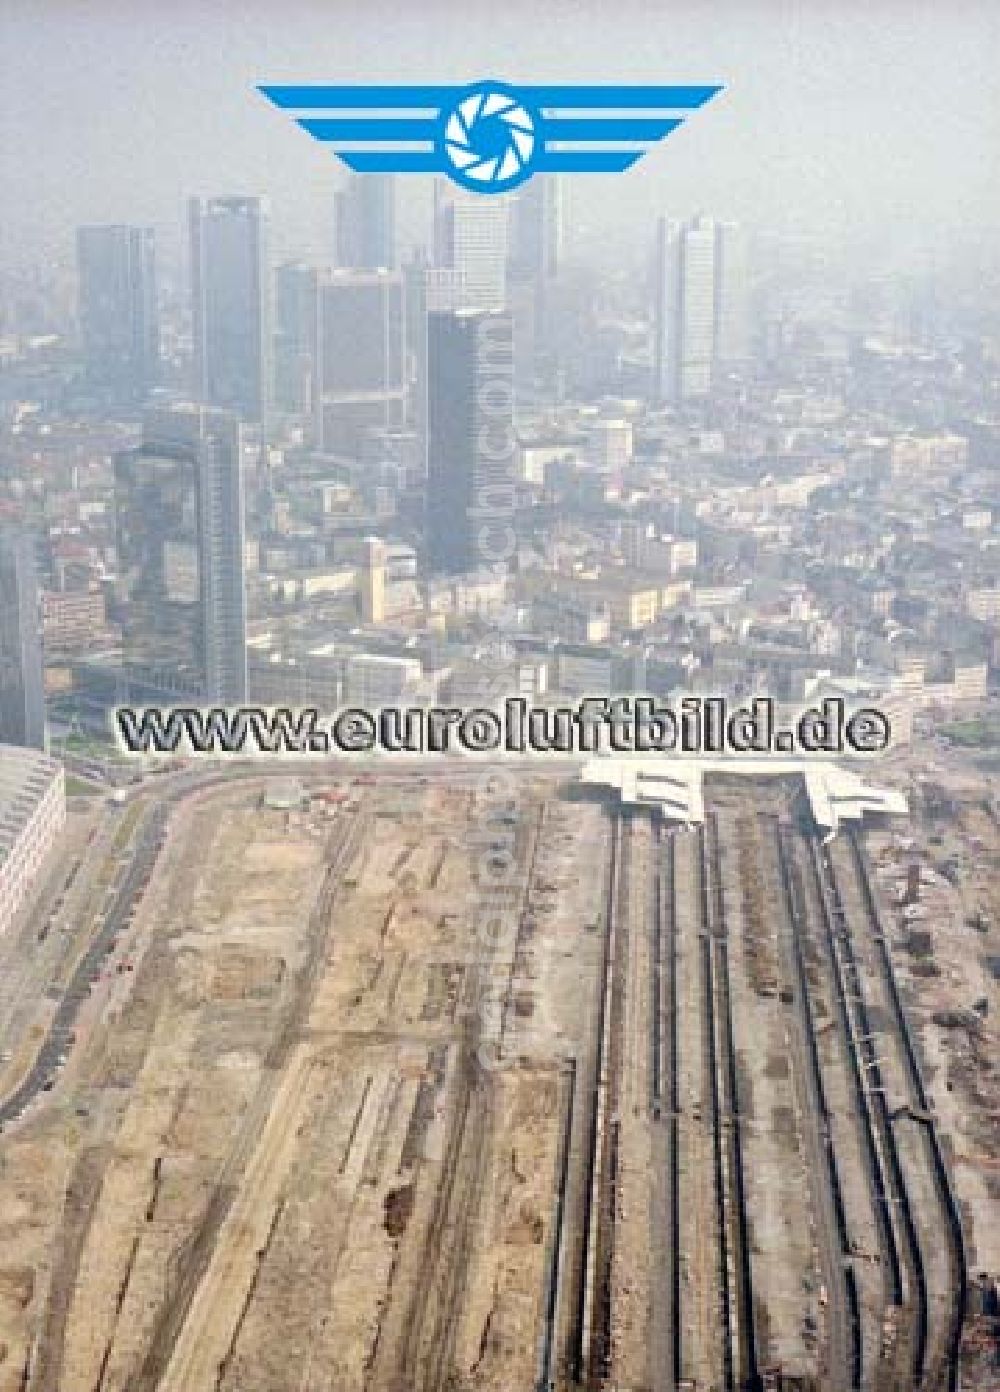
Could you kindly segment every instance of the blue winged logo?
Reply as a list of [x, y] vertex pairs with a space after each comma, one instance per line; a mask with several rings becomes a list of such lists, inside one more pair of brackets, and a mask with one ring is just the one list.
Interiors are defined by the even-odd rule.
[[296, 122], [317, 140], [330, 144], [336, 156], [358, 173], [442, 173], [464, 188], [483, 194], [506, 193], [537, 173], [607, 173], [624, 171], [722, 90], [720, 86], [515, 86], [489, 79], [469, 86], [371, 86], [263, 85], [258, 89], [277, 107], [295, 113]]

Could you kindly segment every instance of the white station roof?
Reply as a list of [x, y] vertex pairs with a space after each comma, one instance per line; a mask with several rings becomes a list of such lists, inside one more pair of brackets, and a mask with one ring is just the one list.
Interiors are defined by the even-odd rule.
[[581, 768], [581, 782], [617, 789], [623, 804], [658, 807], [666, 818], [696, 826], [704, 821], [703, 781], [706, 774], [742, 775], [748, 777], [801, 776], [816, 823], [822, 829], [833, 835], [842, 821], [858, 821], [867, 813], [906, 817], [908, 809], [904, 795], [897, 790], [874, 786], [854, 771], [832, 761], [812, 759], [785, 760], [756, 756], [717, 758], [691, 758], [627, 756], [594, 758]]

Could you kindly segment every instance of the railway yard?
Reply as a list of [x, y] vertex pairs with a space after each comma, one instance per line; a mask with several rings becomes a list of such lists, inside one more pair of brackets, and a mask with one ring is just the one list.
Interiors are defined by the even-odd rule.
[[482, 772], [453, 776], [188, 779], [82, 824], [108, 869], [59, 896], [55, 933], [36, 940], [51, 986], [33, 1014], [24, 991], [4, 1001], [0, 1155], [0, 1392], [764, 1392], [949, 1392], [1000, 1389], [1000, 1078], [996, 1033], [1000, 1009], [1000, 825], [980, 789], [943, 813], [922, 805], [910, 823], [846, 827], [824, 842], [796, 778], [712, 777], [703, 825], [689, 828], [582, 790], [564, 772], [485, 778]]

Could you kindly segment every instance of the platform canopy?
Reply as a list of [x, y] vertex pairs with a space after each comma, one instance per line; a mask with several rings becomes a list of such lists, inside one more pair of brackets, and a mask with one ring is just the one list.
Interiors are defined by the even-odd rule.
[[625, 756], [596, 758], [587, 762], [580, 771], [581, 782], [617, 790], [623, 805], [656, 807], [667, 820], [697, 826], [704, 821], [703, 781], [706, 775], [716, 774], [752, 778], [801, 777], [816, 825], [832, 836], [843, 821], [860, 821], [865, 815], [906, 816], [908, 812], [905, 796], [898, 790], [875, 786], [855, 771], [833, 761], [810, 759], [793, 760], [754, 756], [703, 758]]

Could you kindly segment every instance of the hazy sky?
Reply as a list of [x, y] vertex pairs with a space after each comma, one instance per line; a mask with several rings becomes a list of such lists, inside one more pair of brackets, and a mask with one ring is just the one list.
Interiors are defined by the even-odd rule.
[[[0, 0], [0, 264], [70, 256], [73, 226], [84, 221], [151, 221], [166, 245], [180, 242], [184, 198], [191, 193], [264, 193], [272, 196], [276, 250], [317, 249], [328, 231], [330, 194], [343, 175], [333, 156], [254, 92], [260, 81], [471, 81], [487, 76], [534, 81], [722, 82], [728, 90], [625, 175], [573, 180], [573, 217], [588, 236], [641, 235], [659, 210], [684, 215], [699, 209], [769, 227], [791, 224], [948, 246], [966, 228], [1000, 229], [1000, 8], [996, 0], [808, 0], [716, 0], [712, 3], [638, 3], [634, 0], [436, 0], [239, 0]], [[404, 183], [420, 202], [426, 179]]]

